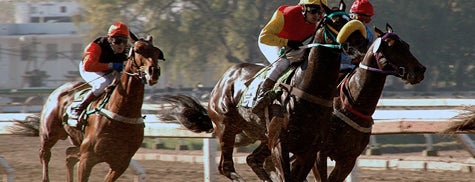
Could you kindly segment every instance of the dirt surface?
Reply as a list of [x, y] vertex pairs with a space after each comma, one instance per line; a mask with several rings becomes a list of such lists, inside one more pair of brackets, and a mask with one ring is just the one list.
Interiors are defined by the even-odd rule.
[[[11, 166], [15, 169], [15, 182], [33, 182], [40, 181], [42, 176], [41, 167], [38, 157], [39, 137], [34, 137], [0, 135], [0, 156], [6, 159]], [[475, 172], [446, 171], [448, 170], [438, 171], [408, 170], [393, 169], [389, 170], [385, 169], [363, 169], [359, 169], [359, 181], [365, 182], [400, 181], [425, 182], [465, 182], [474, 181], [475, 176]], [[199, 182], [203, 181], [203, 164], [184, 162], [173, 162], [142, 160], [136, 160], [146, 171], [147, 177], [147, 181], [162, 181], [167, 182], [171, 181], [182, 182]], [[64, 151], [69, 145], [69, 141], [60, 141], [53, 149], [53, 155], [50, 164], [50, 178], [52, 182], [62, 182], [66, 181], [66, 172], [64, 158]], [[466, 161], [469, 157], [468, 153], [464, 151], [439, 151], [439, 157], [422, 157], [420, 153], [412, 153], [384, 155], [375, 157], [381, 159], [396, 159], [411, 158], [424, 160], [445, 161]], [[90, 180], [92, 182], [102, 181], [108, 169], [106, 164], [98, 164], [93, 170]], [[259, 181], [246, 164], [238, 164], [235, 169], [248, 181]], [[144, 149], [140, 149], [138, 153], [171, 153], [179, 155], [201, 155], [199, 151], [171, 151]], [[118, 181], [123, 182], [129, 182], [134, 181], [135, 175], [133, 170], [129, 168], [124, 175], [121, 176]], [[226, 177], [219, 176], [218, 181], [228, 181]], [[5, 174], [4, 170], [0, 168], [0, 174]], [[369, 158], [363, 156], [360, 158]]]

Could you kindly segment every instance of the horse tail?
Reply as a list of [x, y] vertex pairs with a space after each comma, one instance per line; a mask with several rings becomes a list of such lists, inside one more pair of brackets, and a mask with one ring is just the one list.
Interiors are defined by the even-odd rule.
[[14, 123], [12, 126], [8, 126], [7, 129], [10, 133], [15, 135], [34, 136], [39, 136], [39, 132], [40, 118], [38, 115], [30, 115], [25, 118], [25, 120], [17, 120], [15, 119], [11, 121]]
[[167, 102], [171, 104], [172, 108], [168, 110], [159, 117], [163, 120], [177, 120], [184, 126], [191, 131], [198, 133], [205, 132], [210, 133], [214, 131], [213, 125], [211, 120], [208, 115], [207, 108], [206, 110], [202, 104], [196, 99], [190, 96], [184, 95], [173, 95], [175, 96], [168, 95], [162, 96], [162, 100]]
[[455, 117], [456, 118], [461, 119], [461, 121], [459, 122], [453, 122], [449, 127], [442, 131], [441, 132], [441, 133], [446, 134], [454, 134], [458, 132], [462, 132], [473, 133], [475, 132], [475, 110], [471, 110], [471, 112], [467, 113], [463, 113]]

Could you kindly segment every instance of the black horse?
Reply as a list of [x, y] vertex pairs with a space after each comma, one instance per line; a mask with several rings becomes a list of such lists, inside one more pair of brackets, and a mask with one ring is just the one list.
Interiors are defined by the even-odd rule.
[[[366, 147], [369, 141], [371, 130], [373, 123], [372, 115], [376, 108], [379, 99], [382, 93], [387, 75], [393, 75], [400, 78], [410, 84], [417, 84], [423, 80], [426, 67], [419, 63], [416, 57], [410, 52], [409, 45], [394, 33], [391, 25], [386, 25], [387, 32], [383, 32], [375, 27], [375, 31], [377, 38], [371, 46], [359, 66], [348, 77], [344, 78], [340, 86], [339, 97], [334, 98], [334, 108], [333, 115], [331, 119], [330, 132], [325, 146], [319, 153], [316, 165], [318, 171], [314, 168], [313, 172], [316, 177], [320, 176], [320, 181], [329, 181], [333, 182], [344, 181], [353, 168], [357, 159]], [[336, 164], [327, 180], [327, 156], [336, 161]]]
[[[165, 99], [179, 106], [177, 119], [186, 125], [206, 131], [210, 131], [210, 125], [199, 127], [202, 122], [210, 119], [215, 125], [215, 132], [220, 141], [221, 151], [221, 159], [219, 165], [219, 172], [234, 181], [245, 181], [234, 169], [233, 154], [234, 147], [249, 145], [259, 140], [260, 144], [247, 158], [247, 163], [262, 181], [271, 181], [271, 177], [264, 167], [264, 161], [271, 155], [280, 181], [304, 181], [315, 162], [317, 154], [326, 138], [328, 127], [327, 123], [330, 119], [332, 110], [332, 102], [337, 84], [340, 62], [341, 44], [347, 45], [353, 49], [349, 54], [353, 55], [366, 52], [367, 42], [364, 36], [366, 32], [363, 24], [356, 20], [350, 20], [348, 14], [344, 12], [345, 4], [341, 0], [339, 9], [334, 11], [323, 5], [326, 14], [325, 18], [320, 22], [307, 55], [302, 64], [298, 65], [295, 72], [288, 83], [281, 83], [283, 92], [272, 105], [254, 115], [249, 108], [238, 107], [241, 97], [245, 91], [248, 83], [264, 67], [261, 65], [245, 63], [236, 65], [228, 69], [216, 85], [211, 93], [207, 111], [202, 108], [195, 100], [187, 96], [172, 96]], [[289, 153], [292, 153], [296, 160], [290, 168]], [[201, 119], [190, 117], [197, 116]], [[201, 113], [199, 117], [196, 113]]]

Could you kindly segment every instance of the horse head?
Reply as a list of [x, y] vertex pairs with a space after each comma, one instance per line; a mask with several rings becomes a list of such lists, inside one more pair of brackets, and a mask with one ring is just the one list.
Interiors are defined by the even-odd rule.
[[[134, 42], [133, 46], [130, 51], [130, 60], [126, 68], [126, 72], [133, 72], [138, 75], [141, 80], [145, 83], [151, 86], [157, 83], [160, 75], [160, 68], [158, 64], [158, 60], [165, 60], [163, 53], [159, 48], [153, 45], [153, 40], [152, 36], [147, 36], [146, 40], [142, 38]], [[135, 68], [135, 72], [133, 71]]]
[[316, 39], [326, 43], [335, 44], [339, 44], [343, 52], [352, 57], [359, 57], [364, 56], [367, 50], [368, 45], [368, 41], [366, 39], [366, 29], [364, 25], [361, 21], [357, 20], [351, 20], [349, 15], [345, 12], [346, 6], [343, 0], [341, 0], [338, 9], [331, 9], [324, 5], [322, 5], [326, 15], [318, 25], [317, 35]]
[[375, 31], [377, 38], [370, 49], [372, 49], [371, 53], [375, 58], [379, 66], [383, 71], [401, 78], [407, 82], [411, 84], [416, 84], [420, 82], [424, 79], [424, 74], [426, 70], [426, 67], [422, 65], [412, 53], [411, 53], [409, 44], [403, 40], [397, 35], [393, 32], [393, 28], [387, 23], [386, 28], [387, 32], [384, 32], [379, 29], [375, 27]]

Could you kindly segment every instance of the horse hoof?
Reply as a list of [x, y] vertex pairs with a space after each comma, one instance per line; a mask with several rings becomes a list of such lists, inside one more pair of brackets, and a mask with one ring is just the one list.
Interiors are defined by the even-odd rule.
[[234, 172], [230, 173], [230, 179], [234, 182], [245, 182], [245, 180], [238, 174], [239, 173]]

